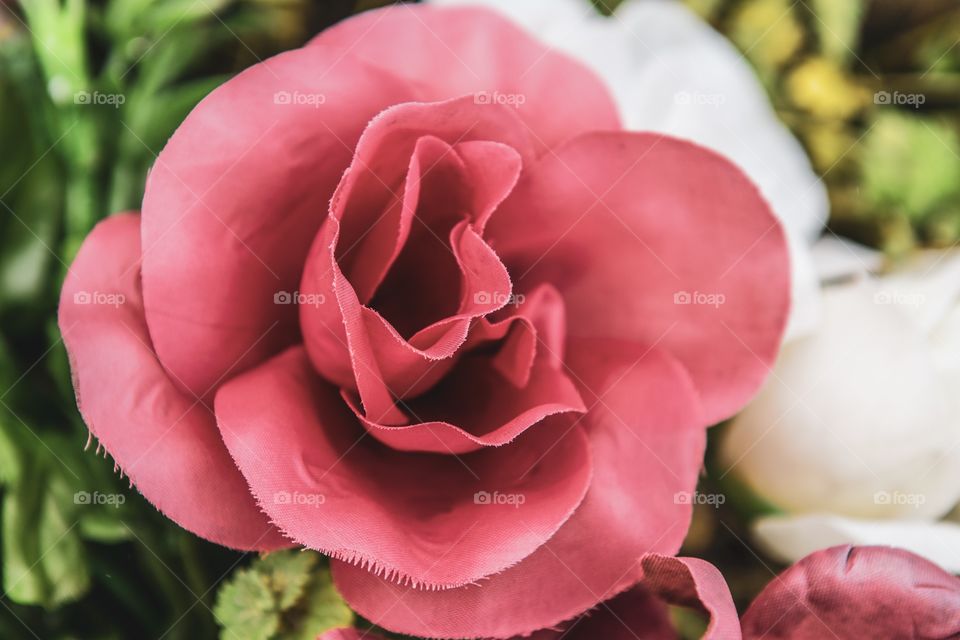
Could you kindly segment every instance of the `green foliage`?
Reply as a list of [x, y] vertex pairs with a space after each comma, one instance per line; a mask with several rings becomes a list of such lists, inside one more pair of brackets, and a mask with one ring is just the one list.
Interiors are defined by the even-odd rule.
[[220, 589], [214, 609], [215, 616], [222, 627], [221, 640], [233, 638], [247, 640], [313, 640], [319, 633], [332, 628], [351, 625], [353, 614], [333, 587], [328, 568], [321, 564], [321, 557], [313, 551], [278, 551], [257, 559], [247, 568], [237, 571]]
[[907, 115], [892, 111], [885, 111], [878, 115], [864, 142], [862, 150], [863, 188], [865, 194], [875, 205], [900, 211], [914, 219], [921, 219], [947, 205], [960, 203], [960, 141], [954, 128], [938, 120]]

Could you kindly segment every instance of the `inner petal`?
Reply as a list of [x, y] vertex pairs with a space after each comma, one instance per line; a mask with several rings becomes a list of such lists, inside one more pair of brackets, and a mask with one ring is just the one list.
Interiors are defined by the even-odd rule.
[[[477, 318], [500, 308], [510, 295], [509, 275], [496, 254], [482, 237], [485, 222], [515, 186], [522, 166], [533, 161], [528, 135], [511, 110], [480, 108], [468, 97], [435, 104], [408, 103], [387, 110], [371, 122], [358, 144], [353, 163], [344, 174], [330, 205], [330, 214], [314, 242], [303, 276], [300, 292], [325, 303], [300, 306], [300, 322], [305, 345], [317, 372], [338, 386], [359, 393], [364, 410], [382, 413], [397, 399], [420, 395], [439, 381], [455, 363]], [[397, 412], [388, 411], [390, 424], [403, 424], [407, 420]]]
[[[564, 332], [563, 303], [557, 291], [546, 284], [520, 298], [522, 304], [503, 309], [510, 314], [494, 323], [481, 318], [463, 349], [464, 354], [440, 380], [425, 393], [379, 407], [364, 401], [362, 409], [357, 394], [344, 390], [343, 397], [370, 434], [392, 448], [405, 451], [424, 451], [445, 454], [458, 454], [506, 444], [548, 416], [586, 410], [581, 397], [562, 365]], [[402, 413], [404, 419], [397, 421], [395, 413]]]
[[[503, 305], [490, 305], [490, 301], [503, 300], [509, 295], [509, 282], [498, 276], [505, 271], [499, 260], [480, 238], [483, 226], [495, 207], [506, 197], [519, 175], [520, 165], [519, 155], [508, 146], [496, 142], [474, 141], [451, 145], [433, 136], [424, 136], [418, 140], [409, 164], [401, 206], [389, 210], [383, 217], [385, 223], [396, 227], [396, 243], [389, 259], [378, 265], [376, 275], [358, 283], [345, 269], [362, 301], [389, 321], [402, 337], [409, 338], [430, 325], [479, 305], [485, 312]], [[485, 289], [478, 287], [492, 279], [498, 280]]]

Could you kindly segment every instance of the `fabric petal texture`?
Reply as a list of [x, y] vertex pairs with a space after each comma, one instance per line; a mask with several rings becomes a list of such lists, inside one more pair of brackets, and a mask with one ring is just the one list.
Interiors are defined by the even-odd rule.
[[960, 636], [960, 578], [948, 574], [931, 563], [906, 551], [887, 547], [860, 547], [842, 545], [813, 553], [785, 571], [760, 593], [742, 618], [743, 636], [749, 640], [764, 638], [771, 639], [810, 640], [830, 637], [911, 638], [946, 638]]
[[[146, 498], [172, 520], [196, 534], [223, 545], [239, 549], [268, 550], [290, 545], [257, 507], [244, 480], [221, 442], [212, 413], [200, 400], [180, 390], [159, 363], [146, 327], [140, 285], [140, 215], [123, 213], [104, 220], [88, 235], [67, 275], [60, 299], [59, 322], [69, 356], [79, 408], [91, 432], [113, 457], [120, 469]], [[106, 380], [122, 382], [126, 392], [118, 395]]]
[[582, 428], [571, 420], [545, 420], [509, 448], [484, 450], [471, 456], [435, 456], [392, 451], [368, 437], [335, 388], [316, 376], [303, 349], [294, 348], [222, 386], [216, 397], [216, 414], [223, 438], [261, 505], [279, 527], [296, 542], [349, 562], [370, 576], [431, 588], [446, 588], [473, 582], [520, 561], [549, 539], [583, 499], [591, 477], [590, 454]]
[[459, 95], [473, 95], [478, 103], [511, 105], [536, 135], [538, 147], [544, 151], [581, 132], [621, 128], [618, 112], [607, 87], [596, 75], [565, 54], [549, 49], [499, 13], [478, 7], [457, 7], [445, 9], [399, 4], [374, 12], [366, 12], [347, 19], [316, 37], [311, 45], [338, 47], [377, 69], [404, 79], [418, 90], [418, 101], [431, 101]]
[[512, 273], [518, 291], [545, 280], [558, 288], [566, 302], [569, 334], [579, 336], [617, 337], [666, 348], [684, 364], [696, 384], [709, 424], [727, 418], [741, 408], [765, 379], [778, 351], [789, 310], [789, 269], [784, 232], [755, 188], [728, 160], [693, 144], [656, 134], [594, 133], [572, 140], [533, 166], [487, 228], [491, 241]]
[[[571, 618], [634, 585], [644, 573], [638, 559], [646, 552], [675, 553], [684, 537], [691, 513], [690, 505], [674, 499], [675, 493], [693, 488], [702, 462], [705, 434], [696, 392], [683, 366], [662, 351], [622, 342], [571, 340], [567, 357], [589, 410], [584, 419], [595, 464], [589, 491], [579, 508], [552, 538], [541, 540], [541, 546], [524, 561], [477, 584], [438, 592], [404, 587], [348, 563], [333, 562], [333, 575], [339, 589], [352, 607], [370, 621], [398, 632], [429, 637], [508, 637], [545, 628]], [[602, 543], [596, 545], [598, 529], [605, 532]]]
[[[148, 175], [142, 214], [111, 217], [90, 233], [62, 290], [60, 317], [81, 412], [90, 429], [147, 498], [174, 521], [209, 540], [238, 549], [310, 548], [330, 556], [333, 580], [350, 606], [379, 629], [434, 638], [668, 637], [668, 604], [693, 607], [710, 618], [708, 638], [735, 637], [738, 624], [729, 593], [715, 569], [700, 560], [675, 558], [691, 521], [693, 491], [703, 464], [707, 428], [741, 408], [762, 384], [780, 345], [790, 309], [790, 258], [784, 230], [754, 185], [732, 162], [702, 147], [660, 134], [624, 132], [608, 89], [594, 73], [490, 10], [402, 4], [362, 13], [319, 34], [307, 46], [263, 61], [224, 83], [197, 106], [171, 138]], [[360, 631], [339, 628], [322, 638], [365, 637]]]

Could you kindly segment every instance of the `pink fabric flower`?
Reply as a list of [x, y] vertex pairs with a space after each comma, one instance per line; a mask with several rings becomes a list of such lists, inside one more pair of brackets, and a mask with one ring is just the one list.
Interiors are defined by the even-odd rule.
[[758, 388], [775, 356], [788, 311], [788, 262], [782, 230], [751, 183], [728, 161], [695, 145], [659, 135], [623, 132], [605, 87], [591, 74], [489, 11], [400, 5], [359, 15], [321, 34], [309, 45], [254, 66], [217, 89], [190, 114], [159, 156], [148, 180], [142, 213], [114, 216], [101, 223], [84, 242], [63, 288], [59, 321], [71, 359], [80, 410], [90, 428], [141, 492], [182, 527], [229, 547], [266, 550], [297, 543], [332, 555], [334, 579], [352, 607], [384, 628], [428, 637], [507, 637], [549, 627], [579, 614], [644, 580], [644, 554], [675, 554], [690, 522], [689, 500], [702, 462], [706, 426], [734, 414]]

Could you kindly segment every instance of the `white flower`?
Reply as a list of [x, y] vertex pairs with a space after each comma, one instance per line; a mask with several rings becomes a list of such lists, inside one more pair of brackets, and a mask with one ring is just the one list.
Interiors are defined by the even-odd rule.
[[777, 117], [751, 67], [732, 44], [684, 6], [670, 0], [626, 0], [610, 18], [600, 15], [587, 0], [432, 0], [437, 5], [484, 5], [505, 13], [555, 49], [562, 50], [594, 70], [609, 85], [627, 129], [657, 131], [689, 139], [725, 155], [743, 169], [759, 187], [787, 231], [793, 268], [793, 311], [787, 333], [791, 337], [808, 331], [817, 321], [817, 284], [807, 250], [820, 232], [827, 217], [828, 203], [825, 188], [813, 171], [803, 149]]
[[787, 514], [767, 517], [755, 523], [756, 538], [767, 551], [785, 561], [795, 561], [814, 549], [841, 543], [886, 544], [908, 548], [955, 572], [960, 572], [960, 525], [937, 521], [960, 501], [960, 270], [960, 252], [926, 252], [890, 276], [827, 287], [822, 295], [822, 322], [815, 333], [785, 346], [768, 382], [754, 401], [735, 419], [722, 443], [721, 455], [727, 467], [761, 497]]

